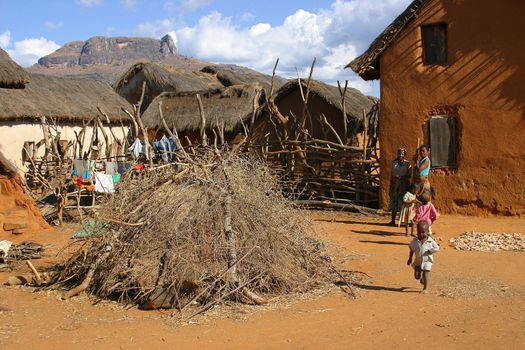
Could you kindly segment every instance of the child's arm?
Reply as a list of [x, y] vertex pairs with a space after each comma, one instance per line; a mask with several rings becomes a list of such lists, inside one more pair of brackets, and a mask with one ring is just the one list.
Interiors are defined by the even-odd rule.
[[434, 241], [433, 240], [430, 242], [430, 246], [428, 250], [427, 249], [427, 254], [432, 254], [438, 252], [440, 249], [439, 245]]
[[439, 214], [433, 204], [431, 202], [431, 217], [433, 223], [439, 216]]
[[407, 266], [408, 265], [410, 266], [412, 264], [413, 252], [410, 248], [409, 255], [407, 262]]

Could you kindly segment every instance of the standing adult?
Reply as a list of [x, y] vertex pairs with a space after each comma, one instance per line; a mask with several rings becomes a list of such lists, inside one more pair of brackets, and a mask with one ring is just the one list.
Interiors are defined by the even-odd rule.
[[403, 203], [403, 197], [409, 188], [409, 182], [411, 171], [411, 166], [409, 161], [405, 159], [407, 153], [405, 148], [399, 148], [397, 152], [397, 157], [392, 161], [390, 185], [390, 208], [392, 212], [392, 219], [390, 223], [391, 225], [395, 225], [397, 212], [401, 211]]

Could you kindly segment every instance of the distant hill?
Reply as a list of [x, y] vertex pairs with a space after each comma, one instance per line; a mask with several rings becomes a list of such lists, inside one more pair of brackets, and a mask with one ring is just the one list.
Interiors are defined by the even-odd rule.
[[171, 36], [167, 35], [160, 40], [151, 38], [133, 37], [92, 37], [85, 41], [74, 41], [66, 44], [54, 52], [39, 59], [37, 64], [27, 69], [30, 72], [50, 75], [74, 77], [85, 77], [101, 79], [112, 83], [133, 64], [139, 61], [150, 61], [168, 64], [178, 68], [200, 69], [210, 63], [189, 57], [179, 55]]
[[[94, 78], [104, 80], [112, 84], [133, 64], [140, 61], [150, 61], [168, 65], [174, 68], [185, 68], [193, 70], [200, 70], [213, 64], [209, 62], [190, 57], [179, 55], [172, 39], [168, 34], [161, 39], [137, 37], [106, 37], [96, 36], [84, 41], [72, 41], [50, 54], [39, 59], [37, 64], [26, 69], [30, 72], [58, 76]], [[245, 67], [230, 65], [214, 64], [217, 71], [223, 71], [227, 74], [237, 74], [236, 82], [244, 82], [242, 78], [238, 78], [239, 74], [258, 78], [266, 83], [270, 80], [268, 76]]]

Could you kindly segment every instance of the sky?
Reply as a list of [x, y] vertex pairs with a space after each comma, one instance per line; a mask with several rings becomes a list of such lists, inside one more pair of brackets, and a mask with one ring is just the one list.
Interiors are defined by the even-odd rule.
[[180, 54], [216, 63], [239, 64], [270, 75], [276, 60], [280, 59], [276, 74], [286, 78], [307, 77], [313, 58], [317, 59], [313, 78], [335, 85], [336, 81], [349, 80], [349, 85], [374, 96], [379, 96], [379, 81], [365, 82], [344, 66], [367, 49], [374, 38], [400, 13], [407, 7], [412, 0], [194, 0], [0, 0], [0, 47], [7, 51], [16, 62], [26, 67], [70, 41], [87, 39], [94, 36], [139, 36], [160, 38], [166, 34], [172, 35]]

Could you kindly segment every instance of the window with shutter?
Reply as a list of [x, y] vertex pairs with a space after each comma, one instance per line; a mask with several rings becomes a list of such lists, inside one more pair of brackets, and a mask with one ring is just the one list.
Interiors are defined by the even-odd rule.
[[437, 24], [432, 24], [421, 26], [423, 50], [423, 61], [425, 65], [443, 65], [448, 63], [447, 36], [447, 23], [441, 23]]
[[428, 122], [429, 134], [429, 140], [431, 151], [431, 162], [432, 168], [447, 167], [457, 167], [456, 154], [457, 150], [456, 123], [456, 117], [448, 115], [446, 116], [434, 116], [430, 118]]

